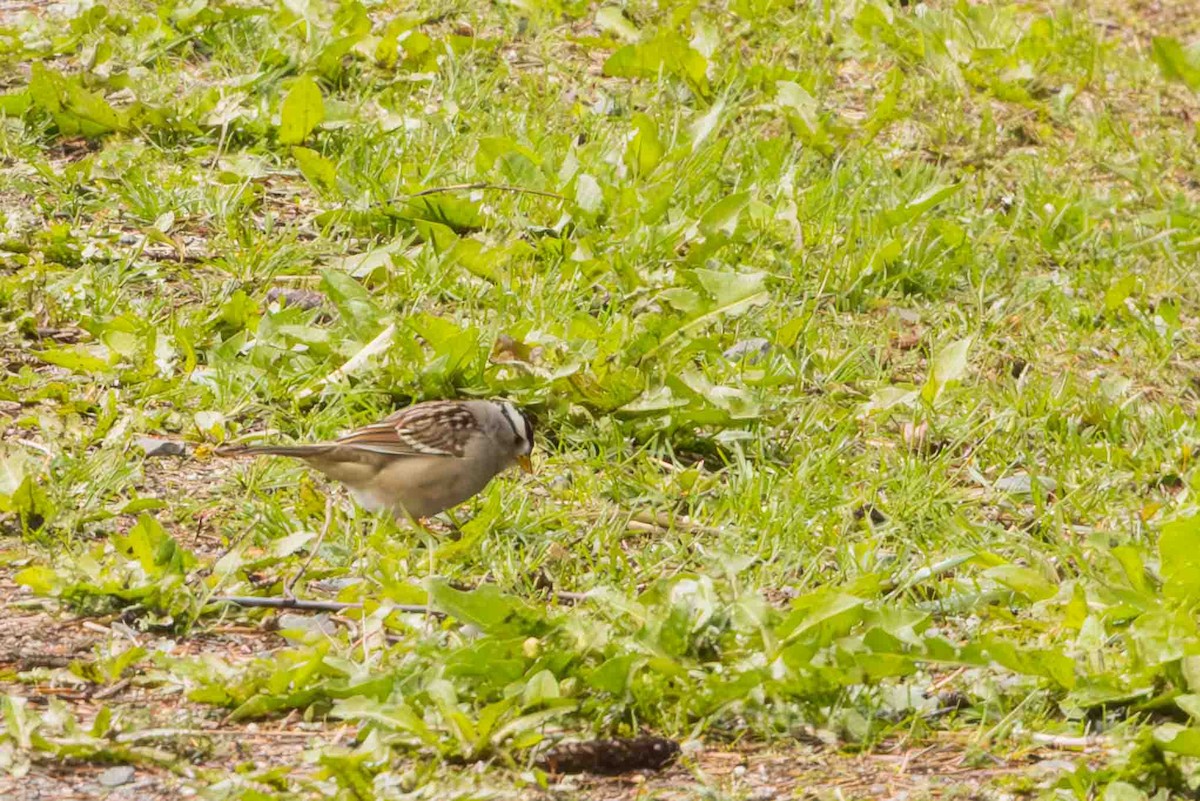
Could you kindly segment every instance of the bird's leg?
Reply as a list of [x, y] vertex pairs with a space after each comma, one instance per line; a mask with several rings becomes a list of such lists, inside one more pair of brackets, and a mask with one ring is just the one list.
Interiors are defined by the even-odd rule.
[[444, 511], [444, 513], [449, 519], [452, 527], [452, 535], [455, 540], [460, 539], [463, 535], [462, 527], [458, 520], [449, 508]]
[[437, 534], [429, 527], [425, 519], [416, 517], [401, 507], [405, 517], [422, 536], [428, 555], [428, 570], [427, 577], [433, 577], [436, 572], [436, 544], [439, 538]]
[[333, 496], [327, 496], [326, 501], [324, 522], [316, 541], [309, 550], [309, 555], [301, 567], [285, 584], [283, 588], [284, 599], [295, 600], [293, 588], [306, 571], [314, 558], [331, 527], [333, 515]]

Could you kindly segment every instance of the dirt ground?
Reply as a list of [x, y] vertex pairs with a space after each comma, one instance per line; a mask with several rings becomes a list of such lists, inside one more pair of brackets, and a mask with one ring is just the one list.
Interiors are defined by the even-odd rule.
[[[276, 633], [251, 626], [216, 626], [183, 639], [159, 639], [127, 629], [120, 620], [75, 618], [36, 608], [34, 599], [11, 581], [11, 569], [0, 567], [0, 595], [6, 610], [0, 618], [0, 694], [25, 698], [30, 709], [43, 713], [60, 703], [87, 727], [103, 706], [140, 722], [135, 734], [117, 737], [120, 744], [137, 747], [143, 761], [136, 766], [36, 759], [13, 775], [0, 776], [0, 798], [13, 801], [74, 801], [78, 800], [147, 801], [195, 796], [236, 766], [288, 766], [293, 777], [313, 771], [313, 750], [355, 744], [356, 727], [305, 722], [298, 714], [258, 723], [228, 723], [222, 710], [186, 701], [180, 688], [137, 673], [111, 685], [87, 683], [64, 668], [73, 661], [87, 663], [98, 646], [111, 639], [136, 638], [143, 647], [164, 649], [175, 655], [216, 654], [233, 661], [265, 655], [286, 644]], [[815, 742], [760, 744], [700, 744], [673, 767], [660, 773], [604, 777], [576, 776], [554, 777], [547, 788], [521, 789], [521, 778], [513, 774], [510, 789], [495, 791], [496, 773], [488, 772], [489, 797], [596, 801], [681, 800], [717, 797], [761, 801], [778, 798], [895, 800], [925, 798], [986, 799], [1017, 798], [1098, 754], [1044, 747], [1023, 748], [1002, 757], [976, 746], [966, 738], [947, 734], [914, 748], [898, 742], [866, 754], [853, 754]], [[486, 775], [468, 767], [459, 769], [468, 782]]]

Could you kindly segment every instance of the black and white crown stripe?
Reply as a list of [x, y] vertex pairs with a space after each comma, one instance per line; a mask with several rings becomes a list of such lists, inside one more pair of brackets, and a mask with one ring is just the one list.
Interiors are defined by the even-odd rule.
[[527, 417], [511, 403], [501, 401], [500, 406], [501, 413], [505, 420], [512, 430], [517, 439], [525, 444], [525, 453], [529, 453], [532, 449], [533, 443], [533, 434], [532, 427]]

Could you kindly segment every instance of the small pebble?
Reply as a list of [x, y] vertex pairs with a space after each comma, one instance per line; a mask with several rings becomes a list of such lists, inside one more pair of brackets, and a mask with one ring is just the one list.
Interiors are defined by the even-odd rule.
[[136, 441], [137, 446], [143, 449], [147, 457], [178, 456], [185, 455], [187, 451], [187, 443], [151, 437], [139, 437]]
[[[1034, 478], [1026, 473], [1019, 473], [1014, 475], [999, 479], [994, 482], [993, 487], [998, 491], [1015, 494], [1031, 494]], [[1058, 484], [1052, 479], [1044, 477], [1038, 477], [1038, 481], [1047, 492], [1054, 492]]]
[[738, 342], [724, 352], [724, 357], [731, 361], [740, 361], [744, 359], [751, 364], [756, 364], [769, 353], [771, 346], [769, 340], [762, 338], [752, 338]]
[[101, 772], [97, 779], [100, 784], [107, 787], [115, 787], [123, 785], [133, 781], [135, 774], [135, 769], [131, 766], [116, 766], [107, 769]]
[[318, 632], [328, 636], [332, 636], [337, 633], [337, 624], [325, 613], [310, 615], [283, 613], [278, 618], [279, 630], [284, 631]]

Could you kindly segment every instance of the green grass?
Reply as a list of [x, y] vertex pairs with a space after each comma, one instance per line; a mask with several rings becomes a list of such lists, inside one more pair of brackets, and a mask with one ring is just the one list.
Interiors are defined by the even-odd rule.
[[[220, 797], [387, 797], [394, 780], [426, 797], [477, 797], [437, 766], [484, 758], [494, 787], [529, 787], [533, 755], [549, 741], [647, 732], [708, 743], [787, 743], [814, 727], [847, 751], [956, 741], [1004, 755], [1029, 744], [1028, 733], [1104, 736], [1102, 756], [1019, 791], [1078, 799], [1189, 791], [1199, 779], [1200, 658], [1196, 419], [1200, 390], [1200, 132], [1195, 121], [1200, 54], [1154, 17], [1084, 4], [827, 3], [419, 5], [389, 3], [143, 4], [118, 0], [71, 19], [15, 13], [0, 18], [0, 340], [5, 357], [0, 482], [4, 570], [51, 611], [117, 614], [147, 638], [200, 642], [221, 626], [254, 624], [272, 614], [212, 604], [212, 595], [279, 595], [321, 527], [327, 493], [339, 504], [306, 580], [343, 578], [336, 599], [367, 604], [331, 634], [311, 627], [261, 656], [197, 646], [182, 653], [109, 641], [69, 671], [92, 683], [173, 689], [198, 719], [350, 721], [363, 727], [351, 750], [313, 743], [306, 769], [276, 777], [248, 767]], [[539, 416], [538, 475], [502, 478], [466, 507], [462, 538], [434, 544], [356, 509], [341, 493], [286, 459], [222, 462], [211, 447], [239, 438], [325, 439], [418, 399], [507, 396]], [[180, 767], [189, 755], [118, 746], [114, 735], [160, 724], [118, 695], [98, 724], [86, 709], [51, 716], [19, 703], [45, 675], [0, 667], [8, 696], [2, 758], [10, 767], [59, 757]], [[324, 380], [392, 324], [390, 348], [346, 377]], [[186, 440], [191, 456], [142, 459], [141, 436]], [[317, 292], [317, 309], [267, 299], [272, 288]], [[432, 604], [446, 619], [391, 613], [388, 603]], [[574, 607], [554, 604], [548, 589], [593, 594]], [[922, 699], [933, 682], [956, 702]]]

